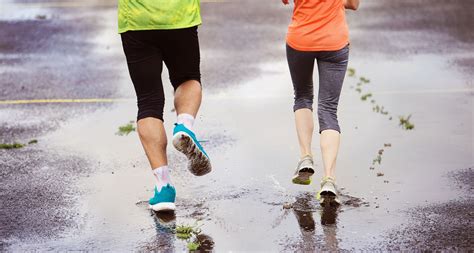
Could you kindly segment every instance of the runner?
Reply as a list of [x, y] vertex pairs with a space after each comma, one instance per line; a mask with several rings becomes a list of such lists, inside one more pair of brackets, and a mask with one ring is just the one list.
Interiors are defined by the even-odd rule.
[[202, 95], [202, 89], [200, 81], [200, 53], [198, 37], [198, 27], [201, 23], [200, 8], [199, 0], [143, 0], [139, 1], [119, 0], [118, 15], [118, 26], [130, 74], [137, 96], [138, 112], [137, 121], [139, 137], [149, 161], [156, 180], [154, 195], [149, 202], [151, 208], [156, 211], [164, 211], [175, 210], [175, 201], [176, 191], [171, 183], [166, 152], [167, 138], [163, 123], [163, 111], [165, 100], [161, 75], [163, 62], [166, 64], [174, 91], [174, 104], [178, 118], [173, 131], [173, 145], [188, 158], [188, 168], [195, 175], [200, 176], [211, 172], [211, 166], [209, 158], [193, 132], [193, 124], [201, 103]]
[[[337, 118], [337, 108], [340, 94], [348, 63], [349, 49], [349, 34], [345, 14], [345, 9], [357, 10], [360, 0], [295, 0], [295, 4], [292, 21], [288, 28], [286, 52], [291, 76], [294, 88], [295, 99], [294, 104], [296, 127], [300, 148], [301, 158], [297, 165], [297, 169], [293, 178], [293, 183], [307, 185], [311, 183], [311, 177], [315, 171], [311, 144], [314, 127], [313, 118], [313, 72], [315, 60], [317, 61], [319, 76], [318, 112], [321, 153], [324, 166], [324, 175], [318, 197], [322, 206], [326, 203], [335, 204], [339, 202], [337, 196], [338, 192], [335, 182], [335, 169], [340, 140], [340, 129]], [[289, 0], [281, 0], [285, 4], [289, 4]]]

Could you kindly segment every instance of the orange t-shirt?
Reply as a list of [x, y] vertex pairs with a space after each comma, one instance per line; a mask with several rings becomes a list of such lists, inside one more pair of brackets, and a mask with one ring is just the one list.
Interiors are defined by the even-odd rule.
[[346, 46], [349, 42], [349, 33], [345, 15], [345, 9], [343, 0], [295, 0], [295, 5], [293, 13], [292, 21], [288, 28], [287, 39], [288, 46], [300, 51], [332, 51], [339, 50]]

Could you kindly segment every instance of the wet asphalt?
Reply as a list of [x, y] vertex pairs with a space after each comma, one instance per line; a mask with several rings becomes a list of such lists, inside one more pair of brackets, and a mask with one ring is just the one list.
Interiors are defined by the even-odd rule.
[[[115, 1], [90, 1], [77, 3], [46, 1], [2, 1], [0, 8], [0, 100], [78, 98], [126, 98], [125, 102], [91, 103], [0, 104], [0, 142], [5, 143], [39, 141], [19, 149], [0, 150], [0, 251], [56, 251], [75, 250], [98, 251], [186, 251], [186, 242], [178, 239], [172, 232], [174, 225], [201, 224], [203, 246], [216, 251], [257, 251], [446, 250], [473, 250], [472, 197], [473, 136], [474, 40], [471, 17], [474, 6], [470, 1], [455, 0], [429, 4], [425, 1], [363, 1], [359, 11], [348, 15], [351, 32], [351, 65], [356, 75], [347, 77], [339, 112], [343, 135], [337, 175], [343, 194], [343, 205], [337, 210], [320, 208], [314, 197], [318, 181], [308, 188], [291, 185], [290, 178], [298, 156], [291, 109], [292, 89], [285, 60], [284, 37], [292, 10], [276, 1], [248, 1], [204, 2], [202, 8], [204, 24], [199, 28], [205, 96], [197, 128], [213, 161], [214, 172], [208, 176], [195, 178], [186, 169], [184, 158], [170, 147], [169, 153], [173, 179], [178, 191], [177, 214], [157, 216], [146, 209], [146, 201], [151, 193], [152, 179], [136, 133], [125, 136], [116, 135], [118, 127], [135, 118], [134, 96], [116, 28]], [[174, 118], [171, 105], [172, 90], [167, 86], [168, 99], [165, 117], [167, 129], [171, 129]], [[398, 117], [411, 115], [415, 130], [407, 131], [398, 126]], [[387, 111], [387, 116], [376, 112], [377, 105]], [[358, 85], [361, 78], [371, 79], [369, 83]], [[371, 93], [370, 100], [362, 101], [361, 96]]]

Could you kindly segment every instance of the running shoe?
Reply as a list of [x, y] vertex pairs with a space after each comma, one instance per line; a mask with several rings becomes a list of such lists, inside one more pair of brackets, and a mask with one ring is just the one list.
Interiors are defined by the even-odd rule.
[[176, 191], [174, 187], [169, 184], [166, 184], [168, 185], [162, 187], [160, 191], [159, 192], [157, 188], [155, 185], [154, 191], [154, 195], [149, 201], [149, 207], [153, 210], [158, 212], [163, 211], [173, 211], [176, 209], [175, 205]]
[[295, 174], [293, 177], [292, 181], [294, 184], [309, 185], [311, 182], [311, 177], [314, 173], [314, 164], [313, 159], [310, 155], [303, 157], [299, 162], [296, 169]]
[[323, 206], [323, 207], [327, 205], [332, 206], [337, 206], [340, 204], [340, 200], [338, 198], [338, 192], [337, 187], [335, 183], [335, 180], [331, 177], [324, 177], [321, 183], [321, 189], [318, 193], [316, 197], [319, 201], [321, 206]]
[[201, 176], [209, 173], [212, 169], [211, 165], [210, 160], [207, 154], [193, 132], [187, 128], [182, 124], [176, 124], [173, 133], [173, 144], [176, 149], [184, 154], [188, 159], [188, 168], [192, 174], [197, 176]]

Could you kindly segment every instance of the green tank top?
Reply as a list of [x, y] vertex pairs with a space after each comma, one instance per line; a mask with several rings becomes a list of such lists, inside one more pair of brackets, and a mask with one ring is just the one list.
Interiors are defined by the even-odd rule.
[[132, 30], [155, 30], [176, 29], [192, 27], [201, 24], [200, 5], [200, 0], [119, 0], [118, 7], [118, 27], [119, 33], [121, 33]]

